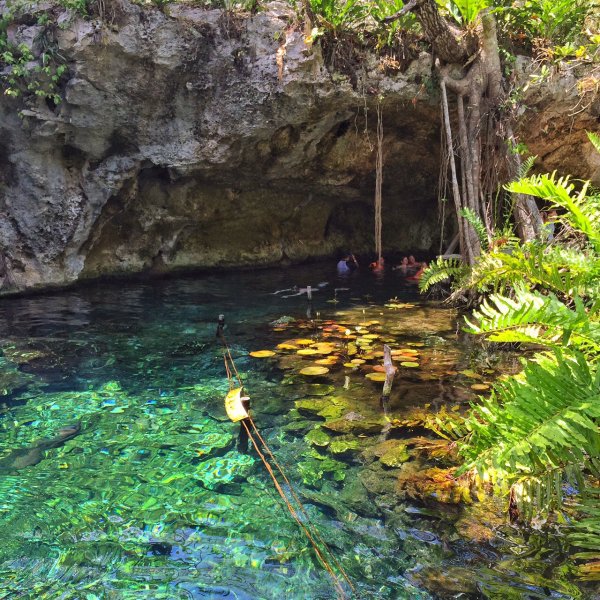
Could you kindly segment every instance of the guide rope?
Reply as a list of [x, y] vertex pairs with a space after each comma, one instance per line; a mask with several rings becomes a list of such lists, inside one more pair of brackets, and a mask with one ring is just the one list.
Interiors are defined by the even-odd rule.
[[[290, 514], [301, 529], [313, 547], [317, 557], [332, 579], [339, 600], [346, 598], [345, 591], [325, 554], [326, 552], [354, 593], [355, 589], [347, 574], [313, 523], [283, 469], [276, 459], [273, 453], [260, 433], [253, 419], [249, 416], [241, 421], [241, 425], [245, 430], [254, 448], [259, 456], [271, 478], [277, 491], [284, 502]], [[220, 324], [217, 330], [217, 336], [223, 345], [223, 357], [230, 391], [236, 387], [235, 379], [240, 387], [244, 386], [232, 356], [230, 349], [224, 336], [220, 318]], [[267, 454], [288, 487], [291, 496], [298, 507], [293, 506], [291, 500], [286, 494], [281, 483], [279, 482], [271, 465], [265, 454]], [[262, 446], [264, 454], [261, 450], [255, 436]], [[298, 513], [306, 520], [305, 524]], [[315, 537], [320, 542], [320, 549]], [[250, 430], [249, 423], [254, 433]]]

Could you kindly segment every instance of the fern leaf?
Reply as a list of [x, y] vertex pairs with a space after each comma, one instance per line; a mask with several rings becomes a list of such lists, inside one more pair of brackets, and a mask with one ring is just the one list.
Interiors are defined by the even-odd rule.
[[521, 286], [515, 289], [514, 299], [498, 294], [491, 295], [489, 299], [483, 302], [478, 311], [474, 311], [475, 323], [465, 319], [467, 324], [466, 331], [476, 334], [486, 334], [492, 342], [527, 342], [551, 346], [564, 346], [569, 345], [587, 352], [600, 352], [600, 325], [590, 319], [590, 315], [581, 301], [576, 298], [574, 309], [570, 308], [560, 301], [554, 294], [544, 295], [539, 292], [528, 290]]
[[434, 285], [443, 281], [454, 279], [458, 282], [462, 281], [468, 272], [468, 267], [461, 261], [457, 259], [445, 259], [439, 256], [436, 261], [431, 262], [426, 270], [424, 271], [419, 283], [420, 292], [426, 292]]
[[553, 173], [528, 177], [507, 185], [506, 189], [513, 193], [532, 195], [553, 203], [566, 211], [566, 219], [573, 228], [585, 234], [593, 245], [596, 251], [600, 251], [600, 201], [595, 197], [587, 197], [587, 183], [578, 195], [574, 194], [575, 186], [570, 182], [569, 177], [556, 178], [556, 172]]
[[[568, 466], [582, 464], [600, 452], [600, 436], [597, 423], [600, 418], [600, 379], [580, 353], [564, 354], [558, 351], [551, 355], [539, 355], [534, 362], [528, 363], [521, 376], [496, 384], [490, 398], [482, 399], [482, 404], [475, 406], [465, 425], [472, 433], [459, 451], [467, 460], [459, 472], [475, 469], [482, 474], [492, 471], [495, 477], [509, 482], [521, 478], [540, 482], [540, 487], [546, 489], [564, 476]], [[546, 495], [551, 500], [556, 490]], [[498, 403], [498, 397], [502, 397], [503, 403]]]
[[487, 231], [482, 220], [472, 209], [466, 207], [461, 209], [459, 214], [472, 226], [479, 240], [479, 242], [483, 250], [489, 250], [489, 240]]
[[590, 141], [594, 146], [596, 150], [600, 153], [600, 136], [592, 132], [587, 132], [587, 136]]

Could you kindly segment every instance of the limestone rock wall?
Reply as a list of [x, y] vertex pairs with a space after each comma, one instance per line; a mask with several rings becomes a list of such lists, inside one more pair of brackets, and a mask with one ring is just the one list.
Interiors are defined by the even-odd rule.
[[[195, 268], [222, 268], [280, 264], [333, 255], [345, 248], [367, 253], [373, 249], [373, 208], [377, 104], [382, 111], [384, 131], [384, 248], [388, 251], [437, 252], [440, 230], [436, 197], [440, 149], [438, 99], [430, 95], [430, 57], [424, 53], [403, 72], [385, 73], [374, 58], [362, 61], [354, 81], [326, 69], [318, 45], [307, 44], [290, 7], [274, 2], [257, 14], [242, 18], [178, 3], [167, 6], [168, 13], [120, 0], [110, 0], [104, 20], [83, 20], [67, 12], [59, 13], [55, 40], [70, 69], [63, 83], [64, 100], [56, 106], [46, 101], [0, 100], [0, 293], [62, 285], [91, 277]], [[524, 114], [522, 128], [532, 148], [550, 168], [575, 155], [562, 148], [563, 132], [552, 116], [552, 99], [543, 94], [533, 104], [536, 111]], [[35, 12], [10, 27], [9, 34], [15, 43], [27, 43], [39, 57], [39, 27]], [[592, 170], [579, 155], [574, 161], [581, 171]], [[582, 129], [578, 124], [577, 145], [583, 149]], [[548, 121], [540, 134], [541, 112]]]
[[[64, 100], [56, 108], [42, 101], [25, 107], [5, 98], [0, 103], [0, 156], [3, 165], [0, 180], [0, 232], [11, 289], [45, 287], [103, 275], [190, 268], [269, 265], [329, 255], [347, 247], [358, 253], [373, 249], [373, 200], [375, 155], [376, 93], [383, 93], [385, 173], [385, 247], [427, 251], [438, 234], [435, 193], [439, 153], [437, 109], [423, 92], [422, 77], [428, 70], [427, 57], [415, 62], [406, 73], [384, 76], [375, 63], [364, 65], [363, 83], [357, 86], [325, 69], [318, 46], [308, 47], [289, 7], [273, 4], [267, 10], [243, 19], [177, 4], [168, 14], [124, 2], [111, 2], [112, 14], [102, 23], [63, 16], [63, 27], [57, 31], [59, 49], [70, 65]], [[19, 25], [11, 32], [17, 41], [35, 40], [35, 26]]]

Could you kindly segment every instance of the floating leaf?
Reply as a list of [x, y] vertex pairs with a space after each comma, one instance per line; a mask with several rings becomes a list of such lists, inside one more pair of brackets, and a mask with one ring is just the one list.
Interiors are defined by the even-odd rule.
[[268, 350], [261, 350], [257, 351], [253, 351], [249, 353], [249, 355], [255, 358], [265, 358], [274, 356], [276, 354], [274, 351]]
[[292, 344], [284, 342], [277, 345], [276, 347], [281, 350], [296, 350], [297, 348], [296, 344]]
[[471, 388], [472, 389], [476, 391], [484, 391], [489, 389], [490, 387], [489, 385], [481, 383], [482, 384], [474, 384], [470, 386]]
[[323, 375], [329, 372], [329, 368], [322, 366], [310, 366], [303, 368], [300, 372], [300, 374], [308, 376], [316, 376]]
[[353, 358], [350, 362], [355, 365], [361, 365], [365, 363], [366, 362], [364, 359], [356, 358], [354, 360]]
[[376, 382], [384, 382], [386, 379], [386, 375], [385, 373], [377, 372], [371, 372], [365, 375], [365, 377], [370, 380]]
[[310, 339], [302, 338], [298, 339], [295, 339], [290, 342], [297, 344], [295, 345], [310, 345], [314, 344], [314, 340]]
[[400, 363], [401, 366], [409, 368], [417, 368], [420, 366], [418, 362], [414, 362], [404, 361]]
[[461, 374], [467, 377], [475, 379], [482, 379], [483, 377], [474, 371], [470, 369], [466, 369], [459, 372]]
[[326, 358], [315, 360], [315, 364], [322, 365], [332, 365], [336, 363], [337, 362], [337, 358], [333, 357], [334, 358], [327, 357], [329, 358]]
[[308, 356], [317, 354], [321, 354], [318, 350], [311, 348], [305, 348], [297, 351], [296, 353], [303, 356]]

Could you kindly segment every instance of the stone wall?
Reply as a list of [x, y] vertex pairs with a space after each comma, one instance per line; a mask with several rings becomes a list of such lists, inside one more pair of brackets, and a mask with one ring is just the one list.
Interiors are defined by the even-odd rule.
[[[0, 99], [0, 232], [3, 253], [0, 276], [4, 276], [3, 292], [62, 285], [92, 277], [184, 269], [266, 266], [334, 255], [345, 249], [366, 253], [373, 249], [373, 208], [377, 106], [380, 101], [384, 130], [383, 241], [386, 251], [436, 252], [440, 234], [437, 204], [440, 132], [437, 99], [429, 96], [430, 57], [424, 53], [403, 72], [386, 70], [373, 58], [364, 60], [353, 80], [325, 68], [319, 46], [307, 43], [288, 5], [273, 3], [256, 15], [240, 18], [179, 4], [168, 5], [168, 14], [121, 0], [111, 0], [103, 21], [79, 19], [66, 12], [58, 15], [57, 43], [69, 66], [63, 101], [57, 106], [45, 101]], [[559, 144], [563, 134], [550, 123], [543, 141], [535, 128], [536, 116], [523, 127], [534, 149]], [[10, 28], [13, 41], [28, 43], [37, 55], [35, 13]]]

